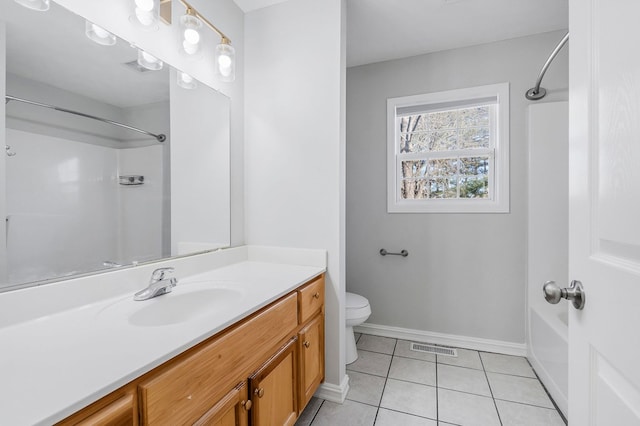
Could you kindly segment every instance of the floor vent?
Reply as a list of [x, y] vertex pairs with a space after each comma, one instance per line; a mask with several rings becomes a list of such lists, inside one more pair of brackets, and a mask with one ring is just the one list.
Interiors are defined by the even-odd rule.
[[413, 343], [412, 341], [410, 349], [413, 351], [429, 353], [440, 355], [448, 356], [457, 357], [457, 350], [454, 348], [418, 343]]

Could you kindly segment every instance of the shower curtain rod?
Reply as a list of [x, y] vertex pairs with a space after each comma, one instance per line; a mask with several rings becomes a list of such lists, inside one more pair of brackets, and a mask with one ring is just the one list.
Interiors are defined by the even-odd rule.
[[150, 136], [154, 137], [159, 142], [164, 142], [167, 137], [163, 134], [156, 134], [134, 127], [103, 118], [80, 112], [63, 108], [53, 105], [46, 104], [24, 99], [13, 96], [5, 95], [6, 103], [10, 101], [15, 101], [37, 106], [56, 110], [57, 111], [63, 112], [99, 121], [130, 130]]
[[542, 68], [538, 77], [535, 87], [528, 90], [525, 95], [527, 99], [532, 100], [538, 100], [543, 98], [546, 94], [546, 90], [540, 87], [543, 78], [547, 70], [551, 63], [568, 40], [569, 38], [569, 31], [558, 44], [549, 57]]

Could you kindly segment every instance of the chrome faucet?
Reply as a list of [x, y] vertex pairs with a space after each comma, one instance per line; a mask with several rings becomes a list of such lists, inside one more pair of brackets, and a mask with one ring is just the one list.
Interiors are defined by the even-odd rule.
[[176, 278], [165, 279], [165, 274], [174, 273], [174, 267], [165, 267], [163, 268], [159, 268], [153, 271], [148, 287], [134, 294], [134, 300], [139, 301], [146, 300], [171, 292], [172, 288], [176, 286], [177, 282]]

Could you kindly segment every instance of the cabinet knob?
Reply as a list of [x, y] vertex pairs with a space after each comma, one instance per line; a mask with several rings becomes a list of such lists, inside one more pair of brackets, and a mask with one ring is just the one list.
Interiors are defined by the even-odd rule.
[[264, 395], [264, 388], [257, 388], [256, 390], [255, 388], [254, 394], [258, 396], [258, 398], [262, 398]]
[[252, 405], [252, 401], [250, 400], [246, 400], [248, 401], [242, 401], [241, 404], [243, 408], [247, 411], [251, 409]]
[[308, 341], [304, 341], [303, 344], [305, 348], [309, 348], [310, 346], [310, 342]]
[[320, 298], [320, 294], [321, 293], [317, 292], [312, 296], [316, 299], [319, 299]]

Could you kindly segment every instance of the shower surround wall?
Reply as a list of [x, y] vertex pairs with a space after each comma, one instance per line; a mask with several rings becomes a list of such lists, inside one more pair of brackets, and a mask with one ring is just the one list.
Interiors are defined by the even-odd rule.
[[[347, 72], [347, 290], [366, 296], [371, 303], [372, 315], [364, 326], [369, 333], [418, 339], [525, 355], [525, 306], [527, 270], [527, 169], [526, 100], [523, 93], [534, 83], [540, 68], [565, 32], [559, 31], [351, 68]], [[386, 102], [388, 98], [491, 84], [510, 82], [510, 212], [506, 214], [388, 214], [386, 207]], [[556, 59], [545, 77], [544, 86], [549, 91], [545, 101], [564, 100], [568, 97], [568, 58], [566, 49]], [[409, 257], [379, 256], [380, 247], [395, 252], [404, 249], [409, 250]]]
[[527, 356], [539, 377], [564, 414], [568, 415], [568, 312], [570, 304], [566, 302], [551, 305], [544, 300], [541, 289], [544, 281], [553, 280], [562, 288], [569, 283], [568, 262], [569, 253], [568, 242], [568, 181], [569, 109], [568, 102], [541, 102], [528, 106], [529, 175], [533, 176], [529, 184], [528, 275], [528, 338]]

